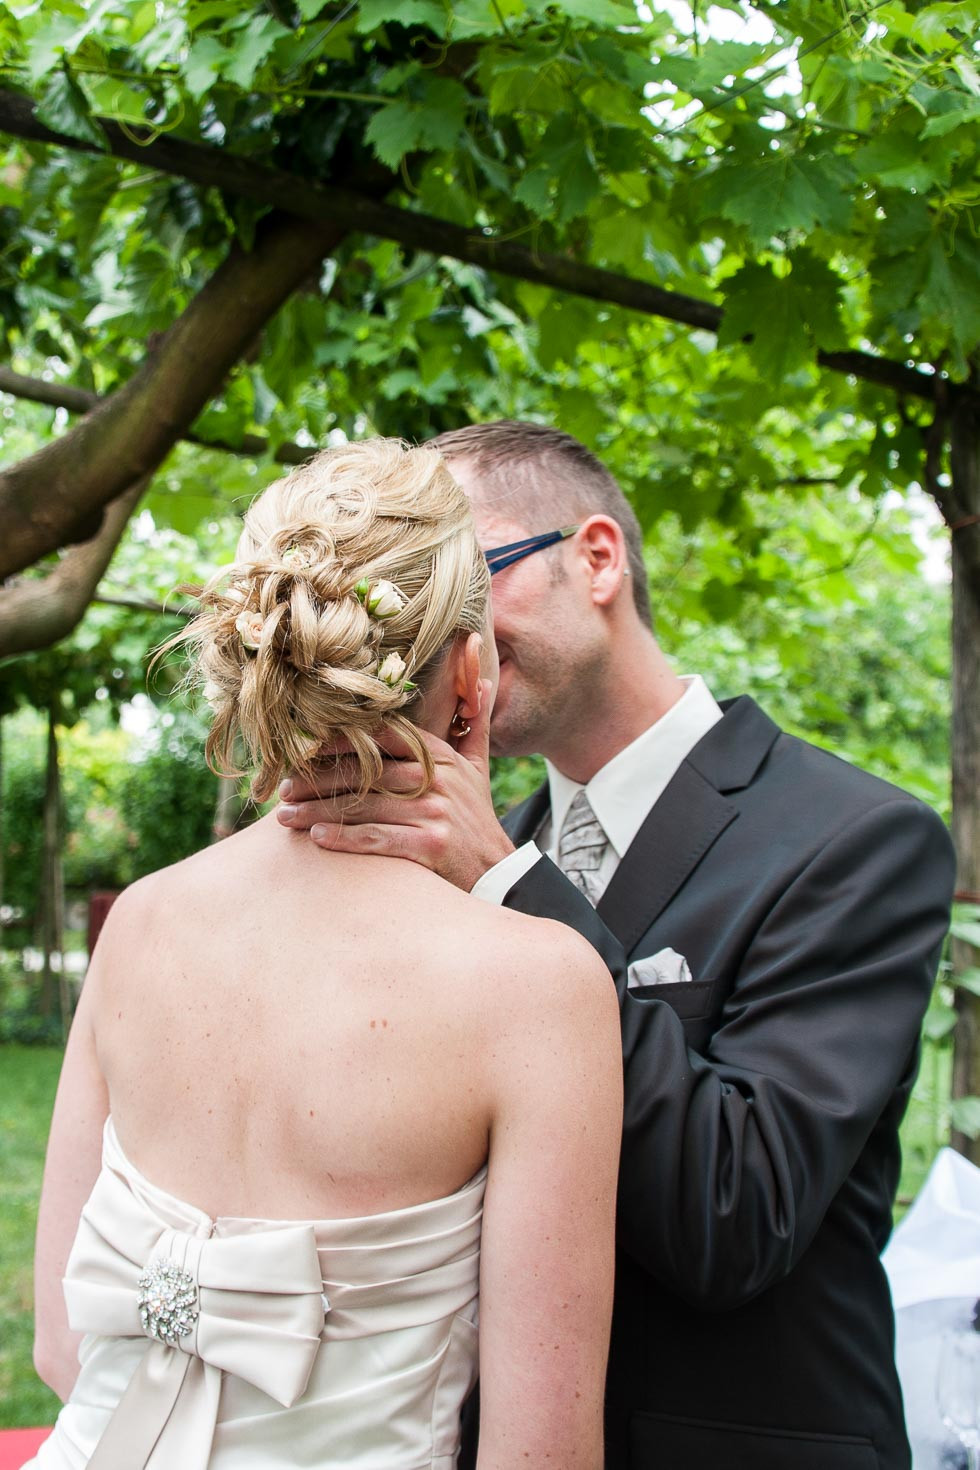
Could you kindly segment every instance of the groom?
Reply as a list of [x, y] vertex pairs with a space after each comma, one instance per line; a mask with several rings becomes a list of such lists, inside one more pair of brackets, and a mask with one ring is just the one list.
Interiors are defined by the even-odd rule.
[[[651, 633], [640, 528], [611, 475], [572, 437], [534, 425], [500, 423], [466, 428], [434, 440], [469, 495], [493, 573], [493, 608], [502, 675], [489, 740], [494, 754], [543, 753], [549, 780], [499, 827], [490, 809], [485, 734], [477, 727], [453, 749], [436, 742], [437, 784], [415, 803], [376, 796], [345, 818], [331, 799], [287, 807], [282, 818], [327, 846], [408, 855], [488, 899], [574, 925], [599, 948], [615, 974], [621, 1003], [626, 1093], [616, 1291], [607, 1396], [607, 1466], [628, 1470], [909, 1470], [909, 1453], [893, 1356], [893, 1313], [878, 1256], [888, 1236], [899, 1171], [898, 1129], [917, 1067], [919, 1032], [948, 918], [954, 864], [947, 832], [932, 812], [902, 792], [782, 732], [747, 695], [719, 706], [701, 679], [675, 676]], [[410, 786], [415, 776], [393, 764], [391, 787]]]

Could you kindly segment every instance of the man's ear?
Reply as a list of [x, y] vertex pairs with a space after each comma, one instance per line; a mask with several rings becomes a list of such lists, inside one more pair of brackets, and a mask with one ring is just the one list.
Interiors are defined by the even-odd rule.
[[459, 702], [458, 711], [464, 717], [472, 719], [480, 712], [483, 696], [482, 662], [483, 636], [475, 631], [463, 639], [458, 640], [454, 653], [456, 663], [454, 677], [454, 689]]
[[622, 590], [628, 567], [625, 542], [622, 530], [617, 522], [609, 516], [596, 514], [582, 523], [576, 538], [589, 575], [593, 603], [598, 606], [611, 606]]

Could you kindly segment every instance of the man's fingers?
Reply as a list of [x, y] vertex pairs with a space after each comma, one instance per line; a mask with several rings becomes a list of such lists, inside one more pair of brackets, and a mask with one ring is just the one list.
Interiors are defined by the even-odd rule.
[[410, 829], [382, 823], [354, 823], [318, 822], [310, 829], [310, 836], [316, 844], [327, 850], [362, 855], [366, 854], [393, 857], [407, 857], [415, 855], [418, 834]]
[[389, 829], [379, 824], [348, 824], [331, 821], [319, 821], [310, 828], [310, 836], [316, 844], [328, 850], [361, 853], [383, 853], [389, 840]]
[[280, 783], [278, 794], [283, 801], [304, 802], [321, 798], [328, 798], [340, 793], [356, 790], [360, 780], [359, 766], [352, 757], [341, 756], [317, 767], [316, 782], [309, 782], [296, 775], [289, 776]]
[[[360, 780], [360, 770], [353, 760], [343, 760], [321, 768], [314, 784], [295, 776], [287, 777], [280, 785], [278, 794], [281, 800], [294, 804], [334, 798], [341, 800], [356, 793]], [[419, 788], [422, 777], [422, 768], [416, 761], [397, 759], [393, 757], [385, 760], [383, 782], [385, 791], [408, 792]]]
[[308, 830], [318, 821], [331, 822], [339, 821], [341, 816], [340, 805], [334, 800], [316, 799], [281, 805], [276, 809], [276, 817], [281, 825], [298, 830]]
[[[279, 796], [286, 805], [278, 809], [278, 819], [283, 825], [307, 830], [320, 820], [329, 827], [345, 821], [362, 825], [371, 822], [399, 825], [407, 814], [386, 800], [387, 794], [404, 795], [417, 791], [422, 784], [423, 769], [402, 737], [387, 731], [379, 743], [385, 755], [382, 791], [361, 798], [355, 795], [361, 773], [352, 757], [341, 755], [321, 768], [313, 784], [293, 775], [280, 783]], [[437, 767], [455, 767], [459, 757], [486, 773], [489, 763], [489, 732], [492, 686], [490, 680], [483, 680], [480, 712], [470, 720], [471, 730], [452, 745], [423, 729], [417, 732], [427, 746]], [[416, 808], [412, 817], [427, 815]]]
[[423, 767], [415, 761], [388, 759], [384, 763], [382, 782], [384, 792], [397, 793], [417, 792], [423, 782]]
[[[370, 793], [361, 799], [346, 794], [280, 805], [277, 809], [277, 818], [282, 825], [298, 830], [308, 830], [318, 823], [359, 826], [372, 823], [399, 825], [410, 814], [423, 816], [430, 815], [424, 796], [417, 802], [406, 803], [384, 793]], [[393, 787], [393, 791], [400, 789], [411, 790], [415, 783], [399, 773], [398, 779], [404, 780], [403, 788]]]

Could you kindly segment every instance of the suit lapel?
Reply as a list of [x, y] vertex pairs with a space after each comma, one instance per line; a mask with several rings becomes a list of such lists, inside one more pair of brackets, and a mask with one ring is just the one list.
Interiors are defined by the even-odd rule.
[[750, 698], [744, 696], [722, 704], [724, 715], [695, 746], [654, 805], [620, 863], [596, 910], [628, 952], [672, 899], [723, 830], [738, 816], [738, 806], [726, 796], [749, 786], [781, 731]]
[[688, 762], [683, 763], [654, 806], [621, 861], [597, 907], [597, 913], [629, 953], [640, 936], [650, 927], [719, 835], [737, 816], [737, 807], [720, 794]]
[[[645, 819], [598, 904], [597, 912], [628, 953], [658, 917], [720, 835], [738, 815], [738, 806], [726, 796], [751, 784], [781, 731], [747, 695], [721, 704], [725, 715], [691, 751]], [[504, 818], [503, 825], [516, 846], [535, 838], [549, 810], [549, 791], [547, 781]]]
[[503, 827], [516, 846], [535, 839], [550, 809], [549, 784], [545, 782], [524, 801], [507, 813], [502, 820]]

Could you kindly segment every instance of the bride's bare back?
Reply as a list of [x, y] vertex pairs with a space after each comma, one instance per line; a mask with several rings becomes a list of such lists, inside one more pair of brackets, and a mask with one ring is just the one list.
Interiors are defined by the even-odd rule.
[[38, 1364], [47, 1380], [65, 1394], [77, 1371], [59, 1288], [79, 1212], [99, 1170], [101, 1124], [110, 1110], [125, 1154], [155, 1184], [212, 1215], [270, 1219], [323, 1219], [374, 1214], [449, 1195], [488, 1162], [481, 1259], [481, 1418], [479, 1470], [510, 1470], [551, 1459], [565, 1470], [599, 1470], [604, 1373], [612, 1290], [612, 1238], [621, 1109], [618, 1013], [610, 977], [590, 946], [565, 927], [486, 905], [406, 861], [327, 854], [269, 820], [135, 886], [117, 901], [90, 969], [63, 1070], [46, 1168], [37, 1250]]
[[611, 1013], [611, 984], [591, 950], [567, 930], [473, 900], [416, 865], [394, 860], [325, 854], [267, 817], [253, 828], [135, 886], [117, 903], [88, 983], [96, 1049], [120, 1141], [131, 1160], [154, 1181], [213, 1215], [333, 1217], [380, 1212], [453, 1192], [485, 1162], [497, 1107], [532, 1069], [549, 1086], [572, 1063], [553, 1051], [565, 1026], [548, 1022], [555, 1007]]

